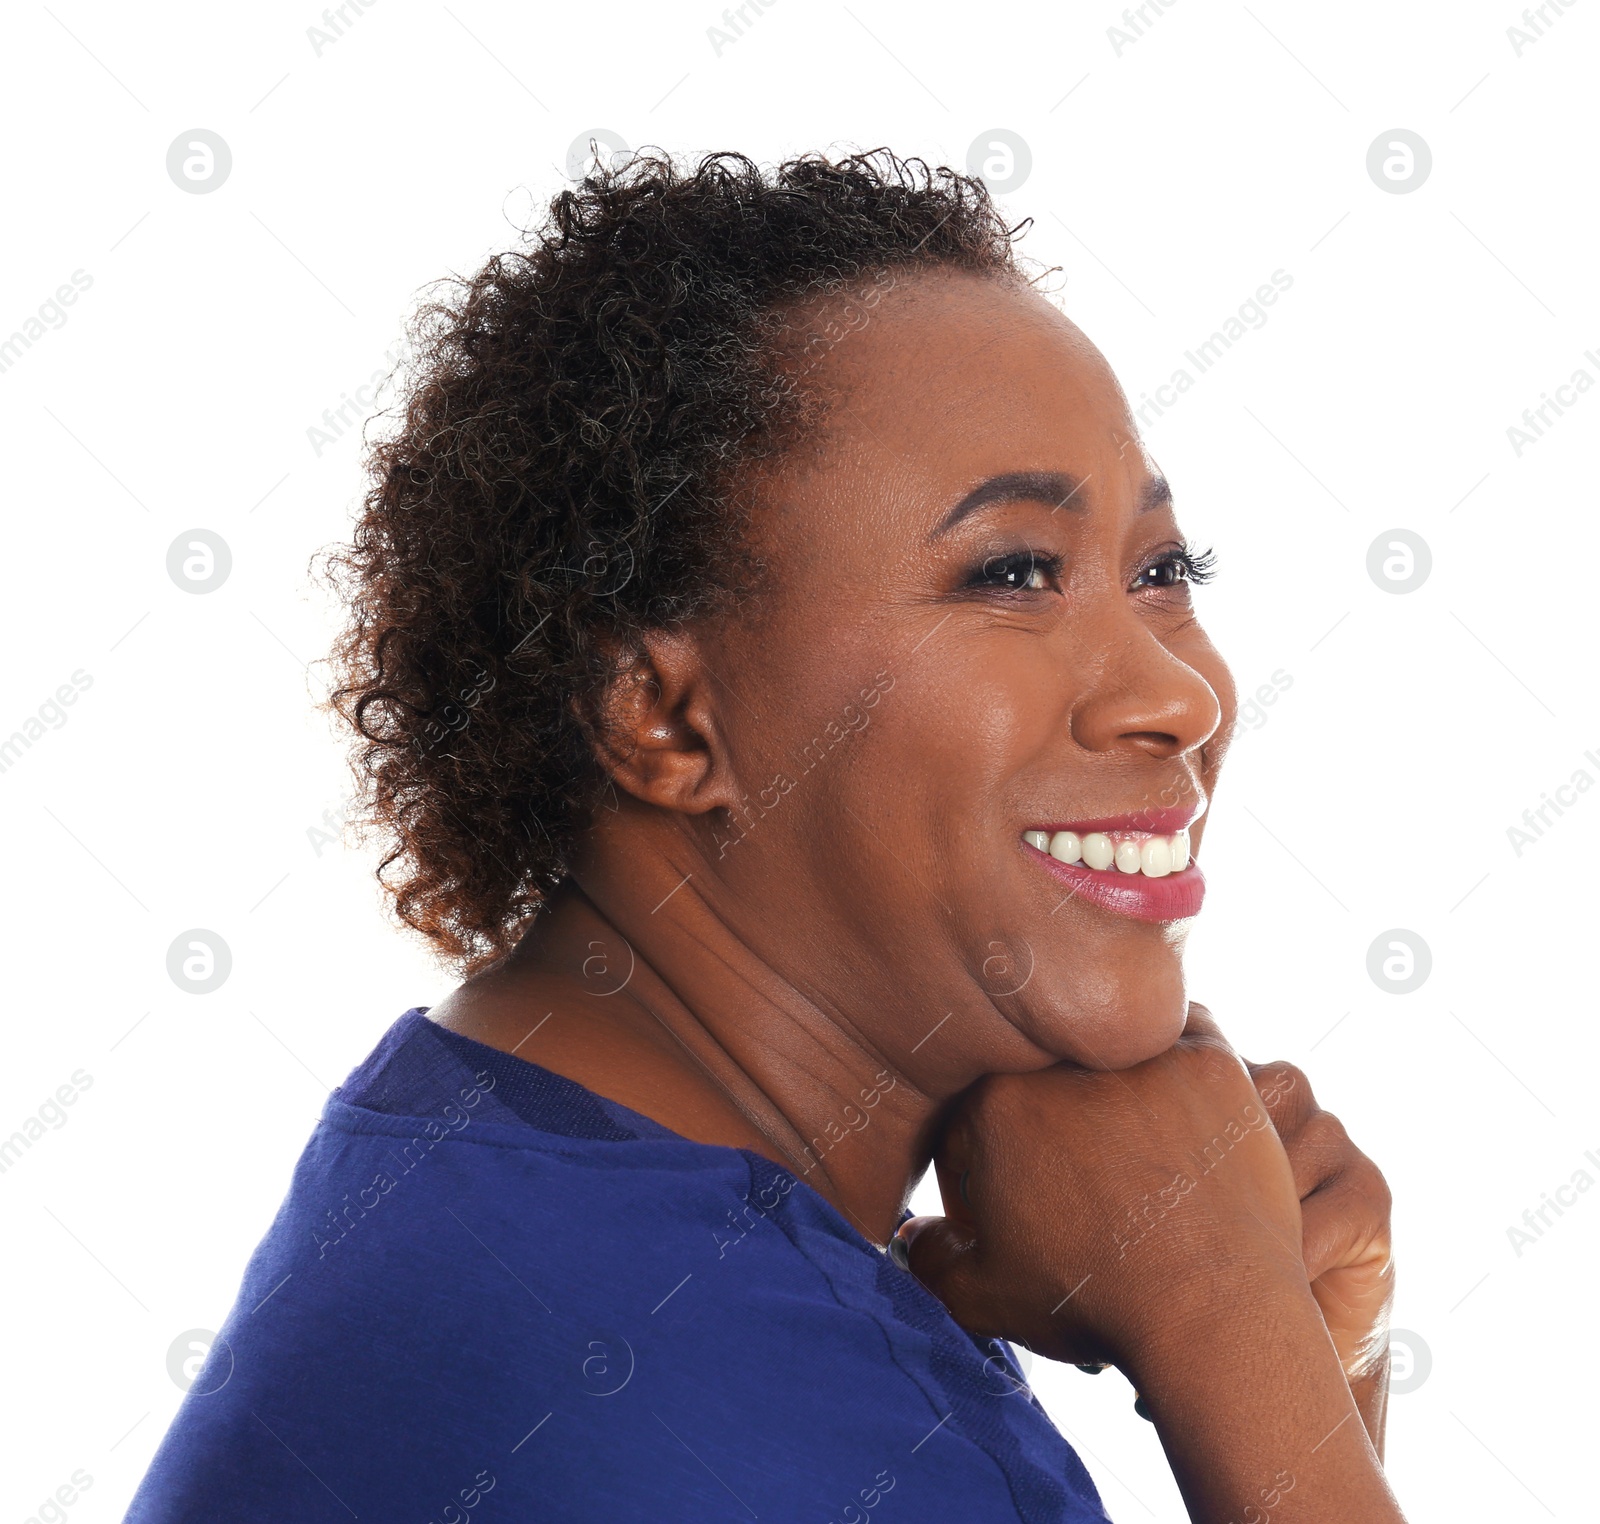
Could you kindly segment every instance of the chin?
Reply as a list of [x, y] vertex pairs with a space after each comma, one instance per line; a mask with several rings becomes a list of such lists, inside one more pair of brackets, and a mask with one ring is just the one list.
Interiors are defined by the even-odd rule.
[[1057, 1060], [1067, 1060], [1095, 1070], [1117, 1070], [1131, 1067], [1164, 1053], [1180, 1037], [1186, 1024], [1188, 1000], [1182, 965], [1176, 953], [1163, 947], [1153, 958], [1129, 959], [1127, 967], [1108, 967], [1098, 980], [1085, 979], [1081, 970], [1052, 989], [1047, 1010], [1035, 1008], [1028, 1012], [1028, 1034]]

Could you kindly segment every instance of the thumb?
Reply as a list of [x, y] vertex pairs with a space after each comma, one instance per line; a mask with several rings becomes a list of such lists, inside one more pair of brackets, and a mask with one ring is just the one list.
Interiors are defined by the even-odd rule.
[[977, 1314], [976, 1273], [977, 1244], [968, 1230], [946, 1216], [919, 1216], [908, 1219], [898, 1230], [890, 1245], [891, 1254], [943, 1303], [958, 1323], [968, 1328]]

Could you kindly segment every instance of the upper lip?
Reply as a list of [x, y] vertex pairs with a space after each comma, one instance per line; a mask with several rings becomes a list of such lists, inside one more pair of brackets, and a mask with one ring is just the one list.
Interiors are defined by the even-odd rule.
[[1071, 831], [1081, 836], [1089, 833], [1171, 835], [1187, 828], [1204, 814], [1208, 803], [1203, 799], [1185, 804], [1161, 808], [1149, 808], [1121, 815], [1071, 821], [1040, 823], [1029, 828], [1052, 832]]

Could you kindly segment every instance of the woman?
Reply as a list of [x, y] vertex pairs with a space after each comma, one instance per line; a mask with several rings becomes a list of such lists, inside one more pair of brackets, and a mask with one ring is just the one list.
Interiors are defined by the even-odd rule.
[[[226, 1324], [136, 1498], [130, 1519], [797, 1519], [1103, 1519], [1090, 1478], [1028, 1390], [1004, 1341], [1133, 1379], [1196, 1520], [1398, 1520], [1380, 1458], [1392, 1279], [1384, 1182], [1288, 1065], [1244, 1066], [1185, 988], [1181, 951], [1205, 885], [1194, 858], [1235, 710], [1229, 674], [1197, 623], [1190, 585], [1205, 576], [1103, 357], [1029, 282], [982, 183], [879, 151], [834, 162], [812, 154], [767, 171], [732, 153], [686, 168], [647, 154], [559, 196], [546, 226], [424, 314], [402, 425], [379, 446], [356, 542], [336, 560], [351, 606], [334, 703], [361, 735], [360, 773], [399, 914], [467, 976], [442, 1003], [405, 1012], [329, 1102]], [[932, 1159], [948, 1216], [910, 1220], [905, 1202]]]

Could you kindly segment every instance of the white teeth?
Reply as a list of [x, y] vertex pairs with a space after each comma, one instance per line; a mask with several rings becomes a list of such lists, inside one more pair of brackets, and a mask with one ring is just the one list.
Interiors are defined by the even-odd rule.
[[1082, 843], [1076, 833], [1069, 831], [1058, 831], [1049, 840], [1048, 849], [1051, 855], [1059, 860], [1070, 864], [1080, 861], [1083, 855]]
[[1081, 843], [1082, 859], [1085, 865], [1091, 869], [1104, 870], [1111, 867], [1116, 852], [1110, 837], [1103, 833], [1093, 832], [1084, 836]]
[[1030, 846], [1068, 864], [1080, 863], [1096, 871], [1112, 870], [1124, 874], [1140, 874], [1149, 878], [1159, 878], [1183, 871], [1189, 865], [1191, 854], [1189, 830], [1185, 829], [1168, 836], [1141, 835], [1125, 836], [1101, 832], [1090, 832], [1080, 836], [1075, 832], [1063, 830], [1050, 833], [1039, 829], [1023, 832], [1023, 840]]
[[1164, 877], [1172, 871], [1172, 849], [1168, 839], [1160, 837], [1152, 837], [1144, 842], [1139, 851], [1139, 860], [1140, 870], [1146, 877], [1157, 878]]
[[1190, 859], [1190, 841], [1188, 829], [1183, 829], [1172, 836], [1172, 871], [1177, 872], [1187, 867]]

